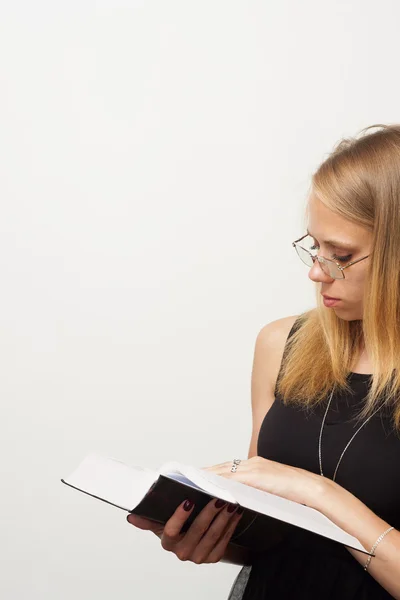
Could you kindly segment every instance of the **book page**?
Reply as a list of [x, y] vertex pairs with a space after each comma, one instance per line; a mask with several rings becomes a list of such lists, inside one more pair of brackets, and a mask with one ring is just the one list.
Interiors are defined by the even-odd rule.
[[93, 453], [87, 456], [70, 476], [63, 480], [63, 482], [91, 495], [104, 500], [120, 508], [130, 511], [137, 506], [157, 478], [154, 471], [137, 467], [132, 467], [112, 458], [106, 458]]

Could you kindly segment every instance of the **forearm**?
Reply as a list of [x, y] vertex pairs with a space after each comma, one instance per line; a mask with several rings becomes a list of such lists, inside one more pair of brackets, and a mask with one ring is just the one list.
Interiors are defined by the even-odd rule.
[[[380, 535], [391, 526], [372, 511], [349, 491], [327, 478], [321, 478], [319, 493], [314, 496], [311, 506], [319, 511], [344, 530], [358, 539], [369, 552]], [[397, 600], [400, 600], [400, 532], [395, 529], [388, 533], [378, 545], [368, 567], [368, 573], [386, 590]], [[356, 560], [364, 566], [368, 558], [367, 554], [347, 548]]]

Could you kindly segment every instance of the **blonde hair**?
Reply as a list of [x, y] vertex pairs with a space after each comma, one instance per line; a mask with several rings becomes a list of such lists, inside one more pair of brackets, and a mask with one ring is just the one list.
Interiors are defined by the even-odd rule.
[[[364, 291], [363, 318], [349, 322], [338, 317], [334, 310], [325, 308], [320, 293], [320, 283], [316, 287], [317, 307], [300, 315], [293, 335], [288, 339], [277, 382], [276, 390], [285, 404], [292, 403], [311, 406], [324, 400], [333, 387], [352, 394], [347, 378], [354, 360], [360, 356], [362, 340], [372, 366], [371, 383], [362, 409], [357, 417], [364, 419], [380, 406], [391, 410], [395, 430], [400, 433], [400, 177], [400, 125], [372, 125], [362, 130], [358, 136], [341, 140], [312, 176], [312, 192], [328, 209], [373, 233]], [[368, 132], [372, 128], [380, 128], [375, 133]]]

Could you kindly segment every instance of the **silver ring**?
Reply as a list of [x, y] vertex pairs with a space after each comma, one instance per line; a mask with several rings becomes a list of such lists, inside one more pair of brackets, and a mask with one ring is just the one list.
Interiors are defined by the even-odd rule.
[[231, 472], [236, 472], [237, 468], [241, 461], [241, 459], [234, 459], [233, 462], [231, 469]]

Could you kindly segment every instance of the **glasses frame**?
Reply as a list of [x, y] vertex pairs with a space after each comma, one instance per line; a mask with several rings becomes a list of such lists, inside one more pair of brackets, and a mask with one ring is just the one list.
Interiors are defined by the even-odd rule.
[[342, 277], [332, 277], [327, 273], [328, 277], [335, 279], [345, 278], [343, 271], [347, 268], [367, 258], [373, 254], [365, 256], [354, 261], [348, 263], [347, 265], [343, 266], [335, 260], [330, 259], [317, 255], [312, 255], [311, 252], [299, 244], [297, 243], [309, 236], [308, 232], [299, 239], [292, 242], [292, 246], [296, 249], [297, 244], [301, 249], [309, 254], [314, 264], [316, 258], [321, 265], [325, 262], [331, 262], [335, 264], [338, 268], [342, 274]]

